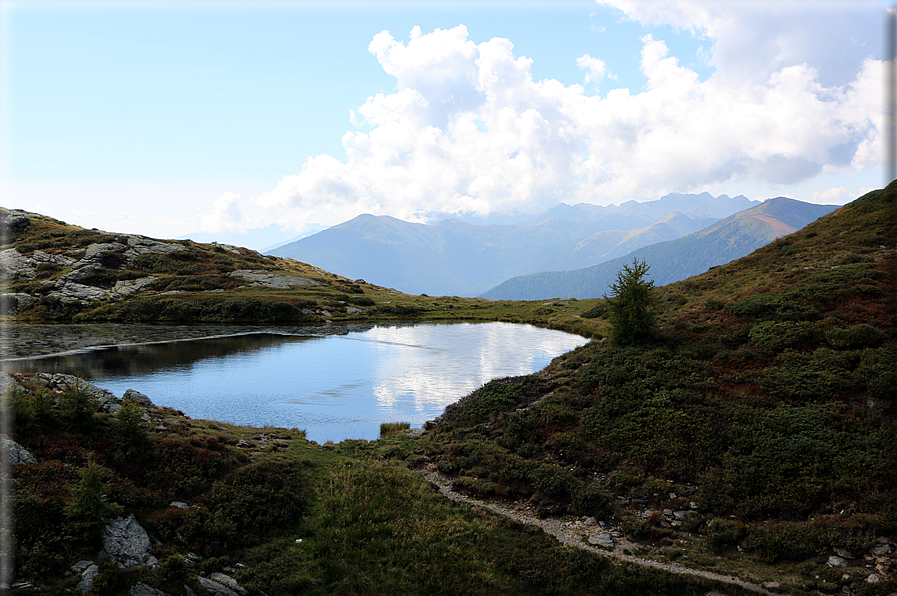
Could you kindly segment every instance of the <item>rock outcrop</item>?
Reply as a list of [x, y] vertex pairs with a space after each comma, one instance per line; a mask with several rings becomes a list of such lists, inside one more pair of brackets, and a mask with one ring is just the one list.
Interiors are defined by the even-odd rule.
[[17, 210], [8, 210], [4, 208], [0, 208], [0, 226], [5, 227], [10, 233], [14, 234], [26, 228], [31, 224], [29, 215], [37, 215], [25, 211]]
[[36, 302], [36, 298], [24, 293], [5, 293], [0, 295], [0, 314], [14, 315], [20, 310], [27, 308]]
[[152, 545], [146, 531], [131, 514], [128, 518], [118, 517], [106, 526], [104, 533], [103, 548], [100, 553], [100, 559], [110, 561], [122, 568], [127, 568], [139, 565], [152, 565], [158, 562], [151, 554]]
[[0, 251], [0, 267], [7, 273], [9, 280], [24, 279], [34, 279], [35, 273], [33, 261], [20, 253], [14, 248], [4, 250]]
[[11, 464], [29, 464], [37, 462], [37, 458], [26, 449], [8, 437], [4, 436], [0, 436], [0, 453], [5, 454]]
[[320, 286], [321, 284], [315, 281], [300, 277], [296, 277], [259, 270], [237, 270], [230, 273], [230, 275], [242, 278], [252, 282], [252, 286], [261, 286], [280, 289], [289, 289], [290, 286]]

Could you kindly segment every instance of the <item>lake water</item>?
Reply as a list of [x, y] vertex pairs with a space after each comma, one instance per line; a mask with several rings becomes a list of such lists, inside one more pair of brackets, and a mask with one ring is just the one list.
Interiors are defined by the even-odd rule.
[[[318, 442], [377, 438], [381, 422], [406, 421], [416, 428], [440, 415], [447, 406], [492, 379], [532, 373], [545, 367], [554, 358], [589, 341], [576, 335], [524, 325], [505, 323], [470, 323], [436, 324], [419, 323], [269, 330], [236, 336], [168, 341], [99, 347], [54, 357], [6, 362], [5, 369], [69, 373], [86, 379], [120, 397], [129, 388], [148, 395], [155, 404], [179, 409], [192, 418], [212, 419], [242, 425], [304, 428], [309, 439]], [[114, 337], [128, 337], [128, 327], [120, 327]]]

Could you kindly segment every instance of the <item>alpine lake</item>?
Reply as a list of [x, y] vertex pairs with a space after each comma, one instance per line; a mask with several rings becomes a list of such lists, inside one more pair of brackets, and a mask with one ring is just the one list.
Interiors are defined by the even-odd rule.
[[6, 325], [3, 330], [3, 370], [73, 374], [120, 397], [130, 388], [147, 395], [154, 404], [176, 409], [191, 417], [258, 427], [269, 426], [304, 429], [309, 440], [320, 443], [350, 439], [376, 440], [383, 422], [409, 422], [414, 429], [442, 414], [444, 408], [492, 379], [533, 373], [547, 366], [553, 358], [589, 342], [586, 338], [564, 332], [511, 323], [425, 323], [412, 322], [294, 327], [179, 326], [99, 324], [89, 325]]

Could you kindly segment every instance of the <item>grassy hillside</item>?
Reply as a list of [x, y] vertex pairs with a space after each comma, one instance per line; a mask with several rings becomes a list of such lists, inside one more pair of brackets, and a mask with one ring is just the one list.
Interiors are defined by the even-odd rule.
[[[897, 591], [897, 337], [897, 226], [897, 184], [869, 194], [740, 260], [654, 291], [660, 338], [651, 344], [621, 347], [598, 340], [560, 357], [537, 374], [493, 381], [454, 404], [421, 437], [398, 431], [374, 442], [351, 441], [321, 446], [306, 442], [300, 430], [246, 428], [189, 419], [174, 411], [147, 406], [135, 416], [103, 414], [80, 387], [40, 387], [39, 378], [23, 376], [13, 399], [18, 441], [38, 457], [38, 463], [15, 465], [19, 577], [41, 585], [51, 594], [74, 590], [79, 577], [64, 574], [78, 559], [97, 557], [97, 534], [79, 513], [89, 468], [105, 478], [92, 511], [133, 513], [151, 535], [159, 565], [121, 569], [102, 563], [97, 593], [126, 593], [137, 581], [180, 595], [185, 584], [201, 594], [198, 577], [224, 570], [254, 594], [393, 593], [674, 594], [745, 593], [743, 589], [697, 577], [675, 576], [564, 547], [543, 533], [481, 510], [448, 502], [434, 492], [414, 470], [426, 469], [450, 477], [454, 488], [477, 498], [522, 503], [543, 517], [560, 516], [566, 527], [580, 529], [593, 522], [613, 537], [615, 553], [732, 575], [777, 593], [887, 595]], [[606, 330], [600, 300], [525, 304], [395, 295], [402, 305], [428, 305], [427, 315], [452, 313], [455, 303], [468, 314], [532, 313], [548, 324], [581, 321]], [[77, 313], [128, 312], [116, 303], [82, 308]], [[344, 284], [334, 277], [334, 284], [295, 292], [328, 292]], [[377, 303], [390, 291], [361, 287]], [[267, 300], [288, 302], [277, 290]], [[568, 308], [593, 318], [573, 319]]]
[[[0, 280], [0, 309], [2, 320], [29, 322], [228, 323], [265, 325], [401, 319], [445, 320], [493, 320], [550, 325], [590, 337], [600, 335], [604, 325], [599, 321], [579, 318], [580, 313], [593, 307], [595, 301], [571, 301], [561, 306], [518, 302], [493, 302], [470, 298], [417, 296], [332, 274], [315, 266], [290, 259], [263, 255], [248, 249], [225, 245], [196, 243], [188, 240], [162, 240], [79, 228], [40, 214], [28, 214], [0, 208], [2, 219], [16, 222], [0, 250], [4, 274]], [[266, 285], [257, 278], [267, 275], [279, 276]]]
[[[897, 588], [893, 559], [877, 564], [862, 560], [879, 536], [897, 533], [897, 345], [895, 341], [897, 260], [897, 184], [869, 194], [834, 213], [735, 262], [655, 291], [662, 339], [647, 345], [620, 347], [594, 342], [561, 357], [541, 374], [492, 382], [448, 409], [433, 430], [429, 456], [469, 494], [527, 499], [546, 514], [594, 515], [614, 520], [623, 534], [640, 539], [657, 556], [705, 568], [726, 568], [750, 575], [758, 573], [756, 565], [775, 564], [796, 594], [808, 586], [830, 594], [846, 586], [853, 593], [888, 593]], [[846, 570], [827, 567], [826, 560], [841, 547], [857, 557]], [[873, 571], [880, 583], [863, 583]]]
[[484, 293], [483, 297], [491, 299], [544, 299], [556, 296], [571, 296], [579, 298], [603, 296], [619, 268], [635, 258], [652, 263], [651, 276], [659, 286], [681, 280], [746, 255], [780, 237], [797, 230], [818, 218], [834, 210], [835, 206], [811, 204], [780, 197], [738, 213], [697, 232], [677, 239], [644, 246], [624, 256], [589, 267], [572, 271], [553, 271], [512, 278]]
[[[190, 419], [173, 410], [130, 402], [115, 415], [99, 412], [83, 386], [47, 384], [48, 376], [20, 375], [12, 397], [17, 426], [16, 439], [37, 457], [37, 463], [15, 465], [14, 500], [17, 581], [39, 589], [22, 593], [60, 594], [79, 593], [80, 573], [67, 573], [76, 562], [89, 559], [100, 566], [91, 594], [128, 594], [138, 582], [169, 594], [207, 593], [201, 582], [217, 573], [229, 574], [249, 595], [344, 594], [590, 594], [600, 592], [684, 595], [703, 594], [720, 584], [700, 578], [680, 578], [649, 569], [631, 569], [561, 545], [543, 533], [491, 514], [447, 502], [407, 465], [422, 460], [418, 446], [427, 442], [399, 432], [374, 442], [346, 440], [337, 445], [309, 443], [298, 429], [250, 428]], [[157, 562], [123, 569], [98, 558], [103, 524], [115, 514], [133, 515], [149, 535]]]

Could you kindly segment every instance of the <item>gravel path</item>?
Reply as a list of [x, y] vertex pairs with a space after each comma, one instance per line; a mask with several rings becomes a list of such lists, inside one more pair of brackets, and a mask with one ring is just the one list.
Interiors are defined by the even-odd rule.
[[418, 470], [426, 480], [438, 487], [440, 493], [451, 500], [469, 504], [476, 507], [484, 508], [519, 522], [537, 526], [556, 538], [563, 544], [587, 550], [594, 553], [630, 563], [654, 568], [678, 574], [699, 576], [718, 581], [739, 586], [748, 590], [762, 594], [775, 595], [762, 587], [733, 577], [706, 571], [691, 569], [678, 564], [663, 563], [622, 553], [623, 549], [630, 550], [638, 546], [620, 537], [615, 537], [616, 544], [613, 550], [596, 547], [584, 540], [582, 535], [575, 531], [575, 523], [556, 518], [541, 519], [522, 507], [510, 507], [471, 498], [452, 490], [450, 479], [432, 470]]

